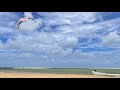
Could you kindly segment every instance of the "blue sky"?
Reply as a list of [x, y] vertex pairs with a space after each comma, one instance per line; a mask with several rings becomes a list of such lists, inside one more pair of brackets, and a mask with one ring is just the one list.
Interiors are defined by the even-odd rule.
[[[5, 66], [16, 67], [30, 67], [28, 66], [35, 67], [61, 67], [59, 68], [65, 67], [76, 68], [74, 67], [81, 68], [119, 68], [120, 66], [120, 13], [118, 12], [0, 12], [0, 65], [1, 67]], [[16, 24], [20, 18], [25, 17], [25, 16], [29, 16], [34, 18], [34, 20], [31, 20], [24, 22], [20, 25], [21, 31], [20, 31], [16, 28]]]

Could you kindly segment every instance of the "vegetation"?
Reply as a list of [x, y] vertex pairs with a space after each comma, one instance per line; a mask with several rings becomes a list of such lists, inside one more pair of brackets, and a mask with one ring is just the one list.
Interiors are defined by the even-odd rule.
[[[44, 68], [40, 69], [15, 69], [7, 67], [4, 68], [0, 68], [0, 71], [5, 71], [20, 72], [25, 72], [40, 73], [49, 73], [64, 74], [89, 74], [87, 75], [91, 74], [93, 73], [91, 73], [94, 69], [84, 68], [54, 68], [42, 69]], [[107, 73], [120, 74], [120, 69], [95, 69], [95, 70], [99, 72]]]

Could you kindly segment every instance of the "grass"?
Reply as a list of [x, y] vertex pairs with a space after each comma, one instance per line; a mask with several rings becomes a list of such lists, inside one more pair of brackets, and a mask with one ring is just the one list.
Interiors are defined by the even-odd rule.
[[[5, 71], [3, 72], [7, 71], [5, 72], [12, 72], [10, 71], [17, 72], [26, 72], [39, 73], [49, 73], [62, 74], [84, 74], [91, 75], [92, 73], [91, 74], [92, 70], [93, 70], [95, 69], [84, 68], [50, 68], [48, 69], [0, 69], [0, 71]], [[120, 74], [120, 69], [96, 69], [98, 72], [111, 73], [116, 74]]]

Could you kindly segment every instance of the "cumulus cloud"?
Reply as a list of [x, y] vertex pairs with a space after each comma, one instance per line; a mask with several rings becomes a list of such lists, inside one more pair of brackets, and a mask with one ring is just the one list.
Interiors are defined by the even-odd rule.
[[78, 40], [79, 39], [73, 36], [69, 37], [71, 36], [67, 36], [63, 37], [59, 42], [58, 40], [58, 45], [62, 46], [63, 47], [74, 47], [76, 44], [77, 46]]
[[[33, 13], [29, 12], [24, 12], [21, 16], [17, 13], [6, 13], [2, 12], [1, 14], [0, 12], [0, 19], [2, 19], [2, 21], [0, 21], [0, 35], [6, 34], [7, 37], [7, 33], [11, 33], [15, 34], [14, 38], [10, 38], [14, 36], [13, 35], [9, 37], [6, 38], [0, 37], [0, 50], [5, 50], [5, 52], [6, 53], [0, 54], [0, 57], [8, 60], [9, 59], [30, 60], [28, 59], [41, 60], [48, 60], [55, 61], [64, 59], [66, 59], [62, 61], [68, 60], [72, 60], [84, 62], [85, 59], [87, 64], [87, 60], [99, 60], [95, 62], [98, 62], [101, 58], [101, 64], [106, 58], [110, 57], [111, 53], [105, 52], [104, 51], [98, 52], [93, 51], [89, 52], [82, 50], [82, 48], [88, 48], [88, 49], [92, 47], [95, 48], [102, 47], [106, 48], [107, 47], [113, 47], [111, 48], [119, 47], [120, 38], [119, 33], [119, 28], [120, 18], [117, 18], [109, 20], [104, 20], [104, 13], [94, 12], [37, 12]], [[34, 17], [34, 20], [30, 20], [22, 23], [20, 26], [21, 31], [17, 30], [15, 24], [19, 19], [23, 17], [23, 16], [32, 17]], [[10, 50], [17, 50], [17, 53], [13, 52], [11, 55], [7, 53], [6, 52]], [[4, 44], [3, 42], [5, 38], [6, 42]], [[38, 19], [37, 17], [33, 14], [37, 14]], [[116, 54], [116, 58], [118, 56], [117, 52]], [[4, 17], [3, 19], [1, 18]], [[4, 57], [7, 56], [6, 58]]]
[[40, 33], [36, 33], [33, 35], [35, 39], [36, 42], [40, 42], [41, 43], [50, 45], [51, 43], [53, 45], [55, 42], [55, 38], [52, 33], [42, 32]]
[[117, 31], [116, 31], [109, 33], [109, 34], [102, 38], [102, 45], [110, 47], [119, 47], [120, 45], [120, 37], [117, 33]]
[[33, 18], [33, 16], [31, 12], [24, 12], [24, 16], [26, 17], [30, 17]]

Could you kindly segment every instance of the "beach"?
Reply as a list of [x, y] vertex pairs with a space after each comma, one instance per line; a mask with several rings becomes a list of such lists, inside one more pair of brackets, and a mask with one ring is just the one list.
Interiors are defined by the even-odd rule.
[[0, 72], [0, 78], [116, 78], [118, 77], [106, 76], [100, 76], [90, 75], [76, 74], [56, 74], [42, 73], [32, 73], [28, 72], [30, 73], [24, 72]]

